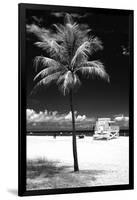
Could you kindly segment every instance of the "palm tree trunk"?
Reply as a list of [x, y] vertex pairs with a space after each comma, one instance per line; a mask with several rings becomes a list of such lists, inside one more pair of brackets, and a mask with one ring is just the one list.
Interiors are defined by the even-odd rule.
[[74, 92], [70, 91], [70, 107], [72, 115], [72, 141], [73, 151], [74, 165], [74, 171], [79, 171], [78, 163], [77, 150], [76, 136], [75, 125], [75, 118], [73, 104], [73, 93]]

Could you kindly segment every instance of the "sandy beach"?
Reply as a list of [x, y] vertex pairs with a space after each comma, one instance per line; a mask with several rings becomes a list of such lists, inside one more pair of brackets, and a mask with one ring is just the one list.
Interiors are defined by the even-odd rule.
[[[125, 184], [129, 183], [129, 137], [119, 137], [118, 139], [108, 140], [110, 141], [102, 140], [95, 140], [91, 137], [86, 137], [82, 139], [77, 138], [77, 143], [78, 157], [80, 172], [80, 177], [85, 176], [83, 173], [85, 172], [87, 177], [88, 173], [90, 178], [87, 179], [86, 186], [114, 185]], [[27, 160], [45, 159], [57, 162], [59, 166], [65, 166], [69, 167], [65, 170], [65, 174], [73, 171], [73, 166], [72, 143], [72, 137], [66, 137], [62, 136], [55, 139], [53, 137], [43, 136], [27, 136]], [[32, 182], [32, 180], [28, 179], [28, 183]], [[36, 179], [40, 181], [39, 177]], [[83, 185], [85, 182], [83, 180]]]

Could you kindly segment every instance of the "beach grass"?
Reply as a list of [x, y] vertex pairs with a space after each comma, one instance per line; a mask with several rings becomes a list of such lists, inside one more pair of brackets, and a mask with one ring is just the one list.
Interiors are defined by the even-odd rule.
[[72, 167], [68, 166], [63, 166], [59, 165], [58, 161], [51, 161], [41, 158], [43, 159], [40, 158], [33, 160], [28, 160], [27, 163], [27, 189], [29, 190], [48, 189], [67, 188], [78, 187], [82, 187], [91, 186], [92, 184], [96, 179], [98, 175], [107, 173], [107, 171], [103, 170], [81, 170], [78, 172], [73, 172]]

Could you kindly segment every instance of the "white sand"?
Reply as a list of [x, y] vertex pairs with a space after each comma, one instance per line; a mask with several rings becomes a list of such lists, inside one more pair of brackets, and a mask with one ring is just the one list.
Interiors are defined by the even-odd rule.
[[[86, 137], [83, 139], [77, 139], [77, 144], [78, 156], [79, 166], [80, 170], [95, 170], [97, 175], [96, 180], [94, 184], [97, 185], [108, 185], [125, 184], [129, 184], [129, 137], [119, 137], [118, 139], [108, 140], [110, 141], [102, 140], [104, 141], [99, 140], [95, 140], [91, 137]], [[41, 158], [45, 158], [51, 160], [55, 160], [60, 161], [60, 165], [68, 165], [73, 166], [72, 142], [72, 137], [56, 137], [56, 140], [52, 137], [44, 136], [27, 136], [27, 159]], [[103, 169], [103, 173], [97, 173], [102, 171]]]

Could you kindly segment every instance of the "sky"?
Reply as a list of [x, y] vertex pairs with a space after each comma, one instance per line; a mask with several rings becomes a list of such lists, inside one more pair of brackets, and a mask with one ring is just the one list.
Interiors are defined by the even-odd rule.
[[[84, 116], [88, 119], [91, 119], [97, 117], [110, 117], [129, 116], [129, 99], [130, 63], [130, 52], [129, 29], [129, 17], [126, 13], [106, 12], [105, 11], [90, 9], [92, 10], [74, 9], [69, 9], [65, 8], [64, 12], [68, 12], [72, 14], [75, 22], [87, 24], [92, 30], [92, 34], [100, 38], [103, 43], [104, 48], [103, 51], [99, 52], [94, 55], [95, 59], [100, 59], [105, 66], [105, 68], [110, 77], [110, 83], [108, 83], [103, 80], [95, 78], [87, 79], [81, 77], [82, 85], [78, 91], [74, 95], [74, 110], [77, 111], [77, 118], [79, 115], [79, 119]], [[27, 109], [32, 111], [38, 113], [47, 111], [49, 113], [56, 112], [57, 116], [68, 115], [70, 110], [69, 101], [68, 96], [63, 96], [58, 90], [57, 86], [53, 85], [46, 89], [41, 87], [38, 92], [34, 95], [30, 95], [34, 85], [33, 80], [35, 73], [33, 66], [33, 60], [35, 56], [42, 55], [41, 50], [37, 48], [33, 43], [38, 40], [30, 34], [26, 34], [26, 61], [27, 97]], [[26, 24], [35, 24], [41, 26], [39, 27], [51, 28], [53, 23], [63, 23], [64, 14], [63, 12], [59, 12], [58, 8], [51, 10], [28, 10], [26, 17]]]

